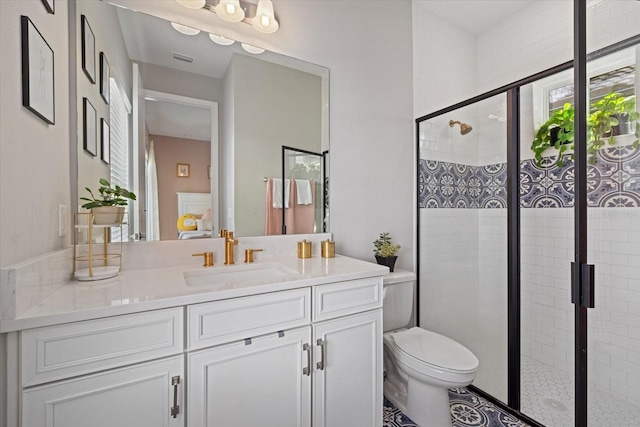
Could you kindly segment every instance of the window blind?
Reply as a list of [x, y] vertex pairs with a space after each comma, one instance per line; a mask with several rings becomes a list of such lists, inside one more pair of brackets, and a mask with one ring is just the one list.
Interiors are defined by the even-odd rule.
[[[124, 188], [131, 189], [130, 181], [129, 138], [129, 118], [130, 110], [128, 101], [121, 91], [115, 80], [116, 79], [110, 78], [110, 112], [111, 150], [110, 179], [113, 186], [118, 185]], [[119, 228], [112, 228], [111, 240], [115, 242], [120, 241], [128, 241], [128, 224], [122, 226], [122, 236]], [[127, 206], [128, 217], [131, 217], [130, 206]]]

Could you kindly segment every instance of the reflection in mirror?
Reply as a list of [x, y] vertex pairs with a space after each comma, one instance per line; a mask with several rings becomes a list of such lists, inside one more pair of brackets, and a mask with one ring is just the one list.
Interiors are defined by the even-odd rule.
[[[238, 43], [228, 46], [216, 45], [205, 31], [192, 37], [175, 31], [167, 20], [97, 1], [75, 1], [77, 21], [84, 15], [89, 21], [96, 36], [96, 51], [105, 53], [111, 66], [112, 89], [121, 94], [122, 102], [113, 99], [109, 105], [95, 96], [95, 87], [79, 72], [77, 79], [77, 101], [80, 106], [85, 96], [97, 107], [98, 115], [112, 124], [112, 146], [118, 137], [117, 117], [129, 117], [120, 132], [129, 158], [116, 158], [108, 165], [83, 150], [81, 143], [77, 151], [79, 193], [102, 177], [112, 177], [120, 161], [130, 168], [118, 172], [128, 178], [128, 187], [138, 195], [137, 203], [130, 207], [129, 240], [162, 240], [216, 236], [220, 228], [234, 230], [237, 236], [262, 235], [268, 231], [267, 198], [269, 194], [265, 178], [282, 178], [282, 146], [289, 146], [316, 153], [328, 152], [328, 69], [268, 51], [258, 55], [249, 55]], [[313, 208], [321, 214], [314, 216], [313, 232], [327, 231], [326, 170], [327, 154], [318, 167], [321, 176], [313, 178], [318, 190], [314, 192]], [[79, 138], [82, 138], [82, 117], [78, 120]], [[196, 220], [180, 217], [192, 213]]]

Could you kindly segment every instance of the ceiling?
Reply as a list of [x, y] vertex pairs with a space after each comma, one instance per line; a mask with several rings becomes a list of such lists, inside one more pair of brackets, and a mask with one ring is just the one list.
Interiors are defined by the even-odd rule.
[[472, 35], [477, 36], [493, 26], [494, 26], [520, 10], [535, 2], [532, 0], [414, 0], [414, 4], [428, 10], [449, 23]]

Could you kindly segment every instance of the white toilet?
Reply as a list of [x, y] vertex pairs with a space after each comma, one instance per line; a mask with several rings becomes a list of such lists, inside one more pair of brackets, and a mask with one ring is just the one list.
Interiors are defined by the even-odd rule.
[[385, 276], [383, 280], [384, 289], [383, 312], [384, 338], [384, 363], [385, 371], [384, 394], [392, 403], [421, 427], [452, 427], [449, 403], [448, 389], [467, 386], [474, 380], [479, 361], [473, 353], [461, 344], [445, 336], [416, 327], [405, 329], [410, 320], [413, 302], [415, 274], [409, 272], [396, 271]]

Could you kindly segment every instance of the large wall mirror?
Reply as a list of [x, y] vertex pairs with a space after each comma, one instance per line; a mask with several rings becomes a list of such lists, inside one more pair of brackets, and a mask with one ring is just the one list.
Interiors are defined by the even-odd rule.
[[[283, 210], [288, 234], [328, 231], [328, 116], [329, 72], [327, 68], [268, 51], [257, 54], [247, 53], [239, 42], [219, 46], [205, 30], [191, 36], [177, 31], [171, 21], [182, 23], [180, 6], [175, 2], [156, 2], [159, 13], [154, 13], [153, 4], [140, 12], [109, 3], [97, 0], [75, 2], [75, 22], [77, 69], [78, 141], [77, 158], [79, 198], [86, 195], [85, 187], [96, 189], [100, 177], [126, 183], [139, 199], [129, 206], [128, 240], [167, 240], [217, 237], [220, 228], [234, 230], [238, 236], [281, 234]], [[96, 111], [96, 149], [88, 150], [84, 141], [92, 138], [93, 129], [85, 129], [84, 106], [88, 102]], [[90, 55], [95, 55], [95, 70], [86, 70]], [[102, 122], [109, 128], [109, 137], [102, 138]], [[219, 19], [211, 13], [211, 20]]]

